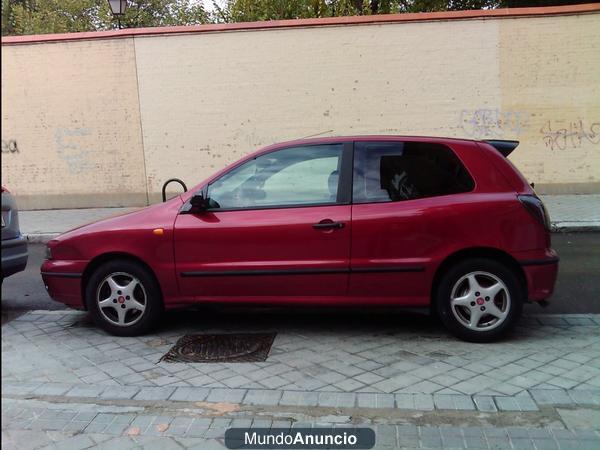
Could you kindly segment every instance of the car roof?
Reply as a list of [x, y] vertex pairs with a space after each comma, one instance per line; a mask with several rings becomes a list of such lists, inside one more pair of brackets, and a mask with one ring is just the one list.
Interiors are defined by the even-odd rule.
[[335, 142], [337, 143], [368, 140], [371, 141], [409, 140], [420, 142], [434, 142], [439, 143], [447, 141], [469, 143], [477, 141], [470, 139], [445, 137], [425, 136], [395, 135], [349, 135], [344, 136], [310, 137], [276, 143], [263, 148], [264, 151], [293, 146], [306, 145], [314, 145], [325, 144]]

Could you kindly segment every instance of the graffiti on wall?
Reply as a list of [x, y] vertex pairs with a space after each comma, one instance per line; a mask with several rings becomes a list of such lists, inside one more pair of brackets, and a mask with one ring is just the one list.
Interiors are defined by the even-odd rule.
[[4, 154], [19, 153], [19, 150], [16, 139], [12, 139], [6, 140], [2, 139], [1, 142], [1, 152]]
[[84, 137], [91, 133], [85, 128], [57, 128], [55, 131], [55, 141], [57, 149], [57, 153], [60, 158], [67, 163], [70, 173], [81, 173], [87, 164], [88, 160], [89, 152], [82, 141]]
[[541, 135], [546, 147], [552, 150], [565, 150], [569, 148], [579, 148], [585, 143], [596, 145], [600, 145], [600, 122], [595, 122], [589, 123], [581, 119], [573, 121], [554, 121], [550, 120], [546, 121], [540, 130]]
[[472, 110], [462, 110], [460, 116], [460, 125], [465, 133], [469, 136], [475, 138], [513, 138], [520, 135], [529, 126], [531, 114], [527, 112], [519, 111], [503, 111], [497, 108], [481, 108]]
[[539, 131], [532, 127], [531, 121], [532, 113], [521, 111], [505, 111], [495, 108], [481, 108], [472, 110], [461, 110], [459, 124], [467, 136], [477, 139], [513, 139], [528, 131], [536, 131], [547, 148], [551, 150], [561, 150], [581, 148], [584, 144], [600, 145], [600, 121], [590, 121], [579, 118], [572, 120], [562, 120], [554, 119], [546, 120]]

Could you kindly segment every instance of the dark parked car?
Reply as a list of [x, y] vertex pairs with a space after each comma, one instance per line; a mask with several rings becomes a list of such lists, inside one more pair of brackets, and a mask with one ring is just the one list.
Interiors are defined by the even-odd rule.
[[20, 233], [18, 217], [18, 211], [15, 199], [11, 193], [4, 187], [2, 187], [1, 197], [1, 228], [1, 273], [2, 281], [7, 277], [13, 274], [24, 270], [26, 266], [28, 257], [27, 242], [25, 237]]
[[87, 309], [98, 324], [116, 335], [134, 335], [148, 331], [160, 318], [164, 309], [214, 302], [257, 304], [345, 305], [431, 307], [451, 332], [467, 340], [488, 341], [504, 335], [515, 323], [526, 300], [543, 301], [552, 294], [558, 270], [558, 256], [551, 247], [548, 214], [529, 184], [506, 157], [519, 143], [511, 141], [488, 142], [442, 138], [369, 136], [303, 140], [274, 145], [238, 161], [181, 195], [157, 205], [75, 229], [49, 242], [41, 273], [51, 297], [74, 308]]

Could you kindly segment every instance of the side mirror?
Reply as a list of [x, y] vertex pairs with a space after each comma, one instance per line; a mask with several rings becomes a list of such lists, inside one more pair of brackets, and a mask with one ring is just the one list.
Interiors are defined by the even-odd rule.
[[209, 207], [209, 199], [204, 197], [205, 196], [201, 193], [197, 193], [192, 196], [190, 200], [190, 203], [193, 211], [198, 212], [207, 210]]

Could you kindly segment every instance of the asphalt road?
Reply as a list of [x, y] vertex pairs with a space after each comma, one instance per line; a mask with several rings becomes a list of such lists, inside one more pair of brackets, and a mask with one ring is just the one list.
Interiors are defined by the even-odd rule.
[[[553, 245], [557, 250], [561, 258], [558, 281], [555, 292], [548, 307], [542, 308], [537, 305], [526, 305], [525, 312], [533, 313], [600, 313], [600, 233], [558, 233], [553, 235]], [[64, 306], [50, 299], [46, 292], [39, 273], [39, 269], [44, 256], [44, 245], [29, 245], [30, 254], [27, 268], [24, 272], [11, 276], [5, 280], [2, 287], [2, 311], [3, 321], [10, 317], [29, 310], [41, 309], [48, 310], [62, 309]]]

